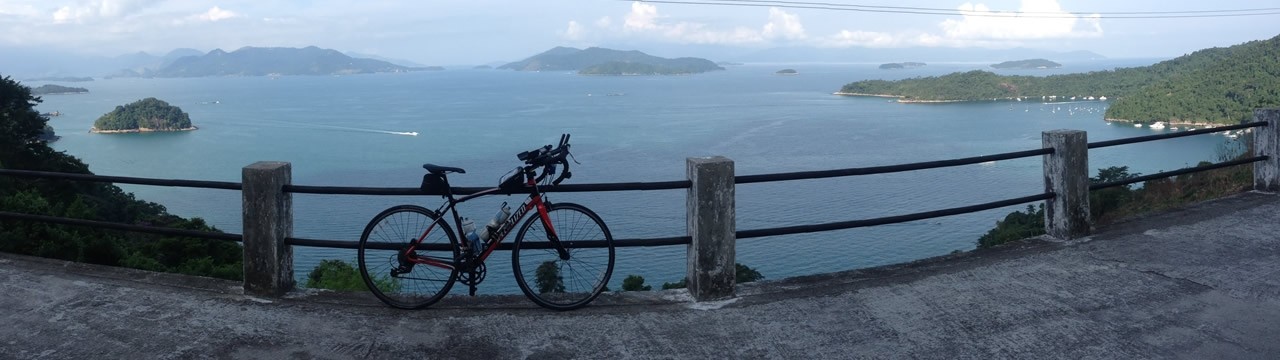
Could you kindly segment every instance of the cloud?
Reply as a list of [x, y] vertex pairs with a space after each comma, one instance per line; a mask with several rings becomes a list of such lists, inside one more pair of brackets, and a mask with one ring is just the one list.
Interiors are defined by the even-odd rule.
[[737, 45], [760, 44], [779, 39], [786, 40], [800, 40], [808, 37], [798, 15], [775, 8], [770, 8], [768, 20], [765, 24], [757, 28], [738, 26], [730, 28], [717, 28], [703, 23], [687, 21], [674, 21], [659, 12], [657, 6], [640, 2], [633, 2], [628, 13], [623, 18], [621, 28], [612, 28], [612, 19], [606, 16], [595, 22], [598, 27], [617, 30], [624, 35], [656, 38], [665, 41], [690, 44], [724, 44]]
[[55, 24], [80, 23], [97, 19], [108, 19], [126, 17], [141, 11], [152, 5], [160, 2], [160, 0], [93, 0], [91, 1], [79, 1], [74, 5], [62, 6], [52, 13], [52, 19]]
[[791, 40], [799, 40], [805, 38], [805, 30], [799, 19], [798, 15], [785, 12], [777, 8], [769, 8], [769, 21], [763, 28], [762, 35], [766, 38], [775, 38], [779, 37]]
[[577, 21], [569, 21], [566, 29], [560, 33], [561, 36], [569, 40], [575, 41], [583, 39], [584, 34], [584, 29]]
[[[193, 23], [211, 23], [243, 16], [242, 15], [232, 11], [223, 9], [217, 6], [215, 6], [201, 13], [190, 15], [183, 18], [173, 20], [172, 25], [183, 25]], [[273, 19], [263, 18], [264, 22], [269, 22]]]
[[[1102, 36], [1102, 30], [1097, 13], [1086, 17], [1076, 16], [1063, 10], [1056, 0], [1023, 0], [1018, 11], [1003, 12], [993, 11], [983, 4], [965, 3], [958, 8], [962, 14], [961, 19], [948, 19], [939, 24], [945, 37], [953, 39], [998, 40], [1028, 40], [1066, 38], [1093, 37]], [[1036, 17], [1025, 17], [1031, 12]]]

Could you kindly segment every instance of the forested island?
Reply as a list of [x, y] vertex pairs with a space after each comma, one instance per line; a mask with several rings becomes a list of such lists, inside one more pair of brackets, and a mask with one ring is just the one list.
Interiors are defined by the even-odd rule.
[[81, 94], [88, 93], [88, 89], [77, 87], [69, 87], [57, 85], [47, 84], [30, 90], [33, 95], [47, 95], [70, 94]]
[[888, 63], [880, 65], [878, 68], [884, 70], [903, 69], [910, 68], [914, 68], [926, 66], [926, 64], [921, 62], [903, 62], [901, 63]]
[[151, 97], [122, 106], [118, 106], [112, 111], [103, 115], [95, 121], [91, 132], [98, 133], [122, 133], [194, 130], [198, 129], [192, 125], [188, 114], [164, 101]]
[[780, 75], [797, 75], [798, 71], [794, 69], [783, 69], [775, 72], [775, 74]]
[[1052, 61], [1044, 59], [1030, 59], [1026, 60], [1007, 61], [991, 65], [992, 68], [999, 69], [1044, 69], [1059, 68], [1063, 65]]
[[[234, 242], [117, 231], [90, 227], [57, 225], [49, 223], [1, 219], [0, 224], [0, 251], [104, 265], [128, 267], [154, 271], [163, 271], [238, 280], [242, 277], [242, 248]], [[163, 205], [144, 201], [110, 183], [75, 181], [33, 181], [29, 179], [0, 176], [0, 207], [9, 212], [203, 231], [221, 232], [197, 218], [185, 219], [168, 213]], [[81, 160], [50, 147], [47, 142], [52, 134], [46, 120], [34, 108], [41, 101], [30, 93], [30, 89], [4, 76], [0, 81], [0, 115], [0, 147], [0, 168], [87, 174], [92, 174]]]
[[843, 95], [896, 97], [903, 102], [976, 101], [1010, 100], [1025, 98], [1062, 100], [1071, 98], [1106, 97], [1112, 101], [1104, 116], [1111, 120], [1144, 122], [1163, 121], [1174, 123], [1208, 123], [1229, 124], [1251, 119], [1253, 109], [1280, 105], [1280, 62], [1280, 35], [1267, 40], [1259, 40], [1224, 48], [1210, 48], [1148, 66], [1082, 73], [1046, 76], [1006, 76], [984, 71], [973, 71], [940, 76], [915, 78], [896, 81], [866, 80], [846, 84], [837, 94]]
[[379, 60], [351, 57], [336, 50], [319, 48], [314, 46], [303, 48], [267, 47], [244, 47], [231, 52], [216, 49], [200, 56], [187, 56], [179, 58], [167, 65], [154, 70], [148, 69], [141, 72], [130, 70], [123, 70], [117, 76], [168, 77], [242, 76], [293, 75], [340, 75], [428, 70], [443, 70], [443, 67], [406, 67]]
[[580, 49], [565, 47], [557, 47], [545, 52], [535, 55], [524, 60], [503, 65], [498, 69], [508, 69], [520, 71], [576, 71], [582, 75], [681, 75], [692, 74], [725, 69], [706, 59], [688, 57], [671, 59], [652, 56], [639, 51], [624, 51], [595, 47]]

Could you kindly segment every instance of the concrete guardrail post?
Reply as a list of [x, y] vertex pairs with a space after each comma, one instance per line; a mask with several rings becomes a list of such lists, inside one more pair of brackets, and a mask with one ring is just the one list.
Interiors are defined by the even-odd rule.
[[687, 288], [696, 301], [705, 301], [733, 297], [736, 279], [735, 256], [736, 239], [734, 161], [721, 156], [698, 158], [687, 158], [687, 177], [693, 183], [687, 194], [687, 230], [692, 239], [687, 256]]
[[1255, 190], [1271, 192], [1280, 192], [1280, 108], [1272, 109], [1258, 109], [1254, 111], [1254, 122], [1269, 122], [1266, 126], [1254, 128], [1254, 152], [1255, 156], [1265, 155], [1271, 157], [1267, 160], [1255, 162], [1253, 169]]
[[1043, 156], [1043, 170], [1046, 192], [1053, 192], [1056, 196], [1046, 201], [1045, 210], [1045, 229], [1047, 234], [1059, 239], [1068, 240], [1083, 237], [1090, 234], [1092, 223], [1090, 215], [1087, 136], [1085, 131], [1061, 129], [1042, 132], [1042, 147], [1053, 149], [1055, 153]]
[[291, 164], [287, 162], [257, 162], [242, 169], [242, 176], [244, 276], [243, 285], [246, 294], [275, 297], [283, 295], [294, 287], [292, 247], [284, 240], [293, 233], [292, 195], [283, 191], [283, 186], [291, 183]]

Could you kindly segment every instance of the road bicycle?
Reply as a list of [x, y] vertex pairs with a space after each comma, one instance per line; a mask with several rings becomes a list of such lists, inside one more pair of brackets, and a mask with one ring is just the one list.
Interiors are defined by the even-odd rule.
[[[399, 205], [384, 210], [372, 219], [362, 233], [358, 248], [358, 262], [363, 281], [375, 296], [392, 307], [407, 309], [424, 308], [442, 299], [457, 281], [467, 286], [472, 297], [487, 274], [485, 263], [515, 226], [528, 215], [519, 230], [511, 247], [512, 266], [516, 281], [523, 293], [538, 305], [555, 310], [572, 310], [587, 305], [605, 290], [613, 270], [615, 254], [614, 241], [606, 225], [597, 214], [582, 205], [549, 201], [543, 190], [571, 177], [568, 160], [570, 153], [569, 134], [564, 134], [555, 148], [550, 145], [519, 153], [516, 157], [525, 163], [498, 186], [461, 197], [455, 197], [447, 179], [447, 173], [466, 174], [461, 168], [424, 164], [426, 171], [422, 187], [429, 192], [441, 193], [446, 202], [434, 211], [415, 205]], [[486, 226], [483, 237], [473, 243], [463, 231], [465, 221], [456, 210], [458, 204], [481, 196], [528, 191], [530, 195], [507, 216], [495, 216], [494, 226]], [[445, 219], [444, 213], [452, 213], [453, 227]], [[563, 169], [555, 179], [557, 166]]]

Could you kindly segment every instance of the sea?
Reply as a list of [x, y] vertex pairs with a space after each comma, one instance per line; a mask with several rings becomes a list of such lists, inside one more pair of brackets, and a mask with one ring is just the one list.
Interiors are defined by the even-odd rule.
[[[889, 165], [966, 157], [1040, 148], [1043, 130], [1084, 129], [1090, 142], [1167, 132], [1103, 121], [1108, 101], [1047, 102], [1040, 100], [903, 105], [886, 98], [833, 96], [845, 83], [868, 79], [898, 79], [986, 68], [986, 64], [958, 63], [899, 70], [879, 70], [876, 64], [750, 64], [689, 76], [581, 76], [566, 72], [521, 72], [462, 68], [408, 73], [335, 76], [226, 77], [156, 79], [120, 78], [69, 84], [89, 88], [88, 94], [44, 96], [39, 111], [63, 113], [49, 122], [61, 138], [52, 146], [85, 161], [97, 175], [240, 182], [241, 168], [258, 161], [292, 162], [293, 184], [331, 186], [416, 187], [421, 183], [423, 162], [465, 168], [467, 173], [449, 176], [454, 186], [494, 186], [519, 164], [516, 153], [556, 142], [562, 133], [571, 133], [575, 163], [571, 183], [642, 182], [686, 179], [686, 158], [720, 155], [733, 160], [738, 175]], [[741, 230], [882, 217], [968, 205], [1042, 193], [1041, 159], [1037, 157], [940, 169], [889, 174], [739, 185], [736, 189], [737, 228]], [[738, 240], [736, 260], [774, 279], [899, 263], [974, 249], [977, 239], [1011, 211], [1027, 208], [1021, 205], [969, 214], [867, 228]], [[549, 194], [550, 201], [580, 203], [600, 213], [616, 239], [678, 236], [686, 234], [684, 190]], [[294, 194], [295, 237], [356, 241], [368, 220], [384, 208], [403, 203], [438, 208], [443, 200], [433, 196], [367, 196]], [[1128, 166], [1132, 172], [1149, 173], [1218, 160], [1239, 146], [1223, 135], [1203, 135], [1090, 151], [1089, 168]], [[241, 197], [237, 191], [122, 185], [124, 189], [184, 217], [198, 217], [226, 232], [241, 233]], [[183, 108], [200, 130], [174, 133], [90, 134], [93, 121], [116, 106], [152, 96]], [[626, 275], [642, 275], [651, 286], [684, 278], [687, 249], [683, 246], [620, 248], [610, 288], [618, 289]], [[301, 284], [319, 260], [355, 260], [355, 250], [295, 247], [295, 275]], [[1000, 70], [1003, 74], [1044, 75], [1148, 65], [1160, 59], [1130, 59], [1071, 63], [1054, 70]], [[489, 259], [489, 274], [479, 293], [518, 293], [505, 253]], [[519, 203], [522, 196], [490, 196], [462, 204], [462, 216], [487, 220], [503, 202]], [[797, 76], [775, 75], [782, 68], [797, 69]]]

